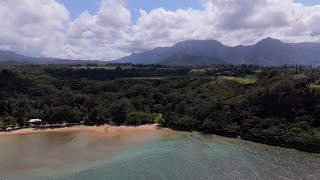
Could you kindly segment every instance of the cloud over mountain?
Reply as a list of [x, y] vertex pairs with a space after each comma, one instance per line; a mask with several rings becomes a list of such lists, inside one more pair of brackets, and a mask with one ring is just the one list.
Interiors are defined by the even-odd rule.
[[61, 4], [54, 0], [1, 0], [0, 5], [0, 19], [2, 23], [0, 27], [0, 49], [15, 51], [23, 54], [37, 56], [46, 56], [76, 59], [97, 59], [108, 60], [115, 59], [128, 54], [161, 46], [169, 46], [181, 41], [193, 39], [203, 40], [208, 39], [216, 39], [227, 45], [246, 44], [252, 44], [265, 37], [273, 37], [286, 42], [300, 42], [305, 41], [320, 42], [320, 6], [307, 6], [291, 0], [259, 0], [252, 2], [252, 0], [200, 0], [203, 5], [203, 9], [194, 9], [190, 8], [171, 11], [162, 8], [158, 8], [151, 11], [140, 10], [140, 16], [136, 23], [132, 22], [130, 12], [124, 0], [103, 0], [97, 13], [93, 15], [86, 11], [82, 13], [77, 19], [71, 20], [68, 10]]
[[0, 29], [0, 47], [1, 49], [17, 51], [29, 55], [45, 55], [47, 49], [53, 48], [64, 35], [62, 32], [69, 20], [69, 11], [62, 5], [53, 0], [2, 0], [0, 3], [0, 20], [1, 24]]

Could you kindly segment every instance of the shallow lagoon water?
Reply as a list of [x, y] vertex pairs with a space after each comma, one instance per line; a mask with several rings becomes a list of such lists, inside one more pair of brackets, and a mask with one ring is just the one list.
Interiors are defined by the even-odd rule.
[[0, 137], [0, 175], [5, 179], [80, 179], [98, 180], [103, 179], [162, 179], [166, 180], [187, 179], [205, 180], [211, 179], [302, 179], [318, 180], [320, 176], [320, 155], [282, 148], [269, 146], [233, 139], [210, 135], [202, 135], [198, 133], [179, 132], [167, 133], [160, 131], [150, 131], [143, 133], [122, 135], [109, 137], [103, 136], [94, 136], [84, 133], [77, 132], [59, 133], [44, 133], [6, 136]]

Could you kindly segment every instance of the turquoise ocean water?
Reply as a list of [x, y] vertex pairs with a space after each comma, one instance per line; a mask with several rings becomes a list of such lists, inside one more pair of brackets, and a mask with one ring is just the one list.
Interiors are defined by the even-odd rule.
[[307, 153], [289, 149], [274, 147], [233, 139], [210, 135], [202, 135], [198, 133], [177, 132], [171, 133], [161, 133], [161, 131], [153, 131], [140, 134], [122, 135], [111, 137], [99, 137], [77, 132], [63, 133], [45, 133], [7, 136], [0, 137], [0, 176], [4, 179], [46, 179], [59, 180], [66, 179], [87, 180], [114, 179], [118, 180], [127, 179], [149, 180], [156, 179], [170, 180], [185, 179], [207, 180], [212, 179], [242, 179], [246, 180], [267, 179], [305, 179], [316, 180], [320, 179], [320, 155]]

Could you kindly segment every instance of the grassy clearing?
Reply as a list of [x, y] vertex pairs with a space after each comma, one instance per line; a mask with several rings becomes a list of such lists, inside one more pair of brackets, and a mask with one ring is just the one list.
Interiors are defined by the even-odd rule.
[[197, 72], [205, 72], [205, 69], [202, 69], [196, 68], [191, 70], [192, 73]]
[[122, 79], [127, 79], [142, 80], [162, 80], [175, 79], [188, 78], [195, 79], [210, 78], [210, 79], [213, 78], [217, 78], [215, 77], [206, 77], [190, 76], [164, 76], [162, 77], [132, 77], [124, 78]]
[[248, 75], [244, 77], [223, 76], [216, 77], [214, 76], [201, 76], [189, 75], [187, 76], [169, 76], [145, 77], [131, 77], [119, 78], [122, 79], [126, 79], [143, 80], [160, 80], [177, 79], [183, 78], [198, 79], [211, 79], [216, 80], [214, 79], [227, 80], [235, 81], [242, 84], [254, 84], [257, 80], [257, 76], [255, 75]]
[[318, 85], [314, 83], [313, 83], [309, 85], [310, 89], [314, 89], [315, 90], [320, 91], [320, 85]]
[[103, 69], [112, 70], [116, 69], [116, 67], [112, 67], [98, 66], [80, 66], [78, 67], [71, 67], [74, 69]]
[[142, 80], [161, 80], [168, 79], [171, 77], [133, 77], [128, 79]]
[[[70, 68], [77, 69], [99, 69], [110, 70], [114, 70], [118, 67], [116, 66], [80, 66], [78, 67], [72, 67]], [[130, 66], [126, 66], [128, 67], [121, 67], [121, 69], [129, 69], [133, 68]]]
[[124, 78], [127, 79], [144, 80], [160, 80], [175, 79], [187, 78], [194, 79], [215, 79], [218, 77], [210, 76], [201, 76], [189, 75], [187, 76], [171, 76], [155, 77], [134, 77]]
[[254, 84], [257, 80], [257, 79], [256, 75], [248, 75], [244, 77], [240, 77], [226, 76], [219, 76], [218, 79], [224, 80], [228, 80], [235, 81], [242, 84]]
[[189, 73], [189, 75], [194, 76], [199, 76], [204, 74], [205, 73], [205, 69], [197, 68], [193, 69], [191, 69]]

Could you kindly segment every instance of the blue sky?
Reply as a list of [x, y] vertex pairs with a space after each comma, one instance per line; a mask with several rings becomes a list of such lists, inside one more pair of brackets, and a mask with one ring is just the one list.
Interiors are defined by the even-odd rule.
[[[157, 47], [171, 46], [178, 42], [189, 40], [215, 39], [226, 45], [235, 46], [240, 44], [247, 45], [253, 44], [268, 36], [286, 42], [320, 42], [320, 4], [320, 0], [106, 0], [103, 4], [101, 0], [4, 0], [0, 0], [0, 22], [4, 22], [0, 25], [0, 49], [11, 51], [30, 56], [40, 56], [73, 59], [113, 60], [128, 55], [134, 52], [139, 52]], [[136, 24], [136, 21], [140, 16], [139, 9], [146, 11]], [[94, 17], [87, 14], [79, 15], [88, 10]], [[303, 3], [298, 7], [294, 2]], [[15, 4], [19, 1], [19, 9]], [[182, 9], [177, 12], [167, 12], [177, 10]], [[157, 9], [162, 7], [166, 10]], [[97, 14], [98, 9], [102, 12]]]
[[[133, 22], [134, 22], [138, 19], [139, 15], [139, 9], [142, 9], [148, 11], [161, 7], [163, 7], [168, 10], [175, 10], [179, 8], [184, 8], [189, 7], [195, 9], [200, 9], [202, 8], [201, 1], [199, 0], [125, 0], [126, 3], [131, 13]], [[62, 3], [67, 7], [70, 12], [72, 19], [76, 19], [82, 12], [88, 10], [91, 14], [95, 14], [99, 8], [99, 7], [101, 0], [59, 0], [57, 1]], [[298, 2], [302, 3], [306, 5], [313, 5], [320, 4], [320, 0], [295, 0]]]
[[[190, 7], [196, 9], [202, 8], [202, 6], [199, 0], [125, 0], [126, 4], [130, 10], [132, 16], [132, 20], [135, 22], [138, 19], [139, 15], [139, 9], [142, 9], [148, 11], [161, 7], [163, 7], [168, 10], [175, 10], [179, 8], [183, 8]], [[76, 19], [83, 11], [88, 10], [91, 14], [95, 14], [99, 8], [99, 7], [101, 0], [58, 0], [58, 2], [60, 2], [64, 4], [70, 12], [71, 14], [72, 19]]]
[[320, 4], [320, 1], [318, 0], [297, 0], [295, 1], [300, 2], [307, 5], [315, 5]]

